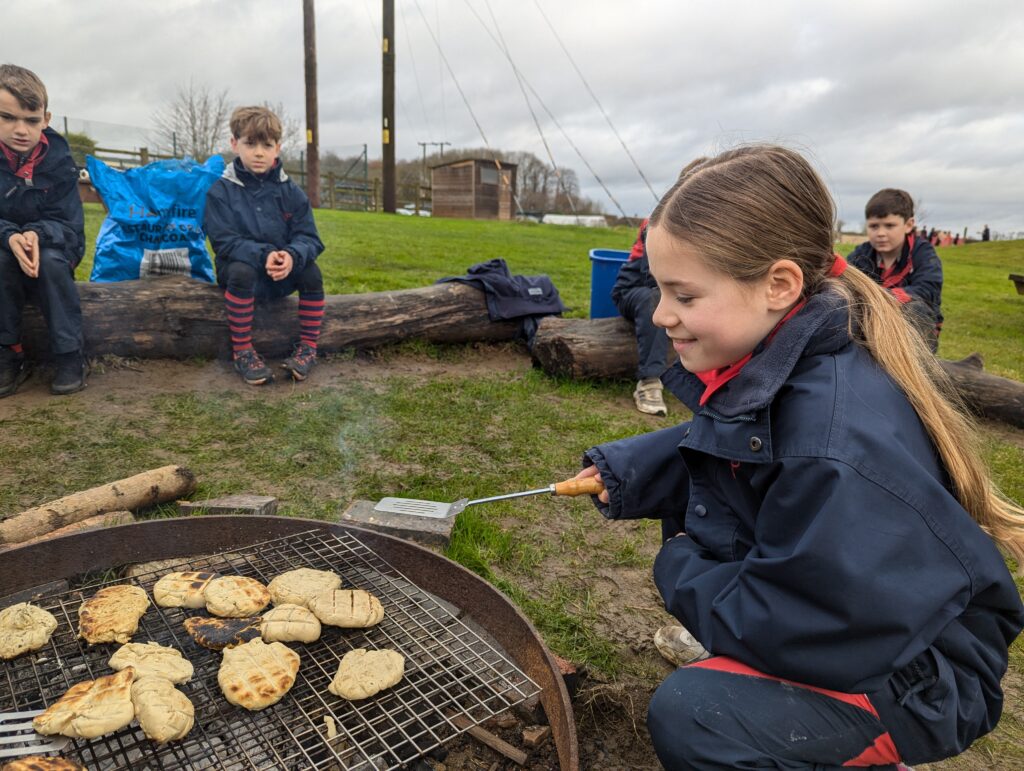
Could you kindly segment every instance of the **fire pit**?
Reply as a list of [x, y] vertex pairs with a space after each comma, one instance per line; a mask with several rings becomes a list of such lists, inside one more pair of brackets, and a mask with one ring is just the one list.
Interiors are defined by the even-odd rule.
[[[196, 646], [181, 627], [185, 617], [203, 612], [150, 607], [134, 640], [152, 640], [181, 649], [195, 666], [195, 677], [183, 689], [196, 706], [196, 725], [185, 740], [160, 747], [148, 741], [136, 726], [90, 741], [76, 740], [64, 753], [80, 758], [89, 768], [330, 769], [369, 771], [397, 768], [539, 692], [555, 741], [562, 770], [578, 769], [576, 739], [568, 697], [555, 664], [528, 622], [494, 589], [459, 566], [415, 545], [373, 532], [307, 520], [264, 517], [199, 517], [154, 521], [73, 535], [4, 553], [0, 597], [24, 596], [41, 579], [71, 579], [132, 562], [178, 559], [180, 563], [127, 579], [108, 573], [71, 589], [53, 585], [36, 593], [35, 602], [53, 612], [60, 624], [47, 648], [0, 665], [0, 711], [34, 709], [50, 704], [73, 683], [105, 674], [113, 646], [89, 647], [76, 638], [78, 605], [104, 584], [133, 583], [149, 591], [159, 575], [174, 569], [207, 569], [269, 581], [275, 575], [298, 566], [333, 570], [341, 575], [347, 587], [365, 588], [380, 598], [387, 612], [383, 623], [368, 630], [341, 630], [327, 626], [320, 642], [292, 646], [303, 657], [296, 686], [279, 704], [258, 713], [228, 705], [216, 683], [221, 654]], [[357, 647], [396, 649], [406, 657], [406, 676], [399, 685], [369, 700], [347, 703], [326, 691], [342, 654]]]

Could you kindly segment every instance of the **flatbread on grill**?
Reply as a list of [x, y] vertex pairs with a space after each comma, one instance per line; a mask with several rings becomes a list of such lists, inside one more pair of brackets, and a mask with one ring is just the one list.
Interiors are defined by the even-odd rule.
[[266, 586], [254, 579], [242, 576], [232, 575], [215, 578], [206, 587], [206, 609], [215, 616], [237, 618], [245, 618], [257, 614], [270, 603], [271, 596]]
[[214, 650], [221, 650], [241, 644], [260, 637], [261, 631], [260, 627], [261, 621], [260, 617], [246, 618], [224, 618], [192, 617], [185, 620], [183, 624], [187, 632], [199, 645]]
[[191, 701], [168, 680], [160, 677], [144, 676], [135, 681], [131, 687], [131, 698], [140, 727], [148, 738], [158, 743], [164, 743], [184, 738], [194, 725], [195, 710]]
[[91, 644], [116, 642], [127, 643], [138, 628], [138, 622], [145, 613], [150, 603], [146, 592], [138, 587], [130, 585], [116, 585], [102, 588], [91, 598], [85, 601], [79, 609], [79, 636]]
[[314, 598], [309, 607], [322, 623], [347, 628], [364, 628], [376, 625], [384, 618], [384, 610], [377, 597], [362, 589], [335, 589], [321, 593]]
[[308, 643], [319, 639], [321, 632], [321, 623], [313, 613], [305, 607], [293, 604], [281, 604], [263, 614], [260, 629], [263, 640], [267, 642], [288, 642], [292, 641]]
[[135, 669], [137, 678], [156, 676], [177, 684], [183, 684], [190, 680], [194, 672], [194, 666], [176, 649], [164, 646], [154, 642], [145, 643], [126, 643], [109, 659], [108, 664], [112, 669], [119, 671], [130, 665]]
[[0, 767], [0, 771], [87, 771], [86, 767], [75, 761], [60, 757], [34, 755], [13, 760]]
[[339, 588], [342, 584], [342, 580], [336, 573], [306, 568], [299, 568], [280, 574], [270, 581], [268, 588], [271, 594], [274, 605], [293, 604], [308, 607], [310, 602], [318, 595], [328, 590]]
[[203, 571], [183, 571], [170, 573], [161, 577], [153, 587], [154, 600], [157, 605], [163, 607], [182, 607], [196, 609], [205, 607], [206, 603], [205, 592], [210, 581], [218, 577], [218, 573]]
[[118, 673], [75, 684], [56, 702], [33, 720], [33, 728], [40, 734], [47, 735], [60, 734], [74, 738], [94, 738], [117, 730], [129, 724], [135, 715], [130, 693], [136, 670], [128, 667]]
[[58, 623], [55, 617], [48, 611], [28, 603], [18, 603], [0, 611], [0, 659], [12, 659], [23, 653], [41, 648], [48, 642]]
[[280, 642], [265, 643], [262, 639], [255, 639], [244, 644], [224, 650], [222, 663], [218, 673], [218, 682], [226, 698], [230, 703], [253, 711], [263, 709], [278, 702], [293, 686], [299, 666], [299, 655]]
[[395, 685], [401, 680], [404, 674], [404, 657], [395, 650], [368, 650], [360, 648], [348, 652], [341, 660], [338, 671], [329, 686], [329, 692], [349, 700], [359, 700], [367, 698]]

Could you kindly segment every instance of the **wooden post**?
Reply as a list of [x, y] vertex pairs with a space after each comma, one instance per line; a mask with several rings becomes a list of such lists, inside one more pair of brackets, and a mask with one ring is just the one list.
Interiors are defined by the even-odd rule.
[[314, 0], [303, 0], [304, 40], [304, 55], [306, 110], [306, 118], [307, 194], [311, 204], [315, 208], [320, 207], [320, 180], [317, 86], [317, 69]]
[[335, 192], [336, 184], [336, 179], [335, 172], [332, 171], [327, 174], [328, 182], [328, 188], [329, 206], [332, 210], [336, 208]]
[[146, 166], [150, 162], [150, 158], [148, 148], [142, 147], [139, 152], [140, 158], [140, 165]]
[[383, 68], [382, 139], [383, 212], [396, 213], [396, 186], [395, 147], [396, 135], [394, 122], [395, 112], [394, 102], [395, 98], [395, 49], [394, 26], [394, 0], [383, 0]]

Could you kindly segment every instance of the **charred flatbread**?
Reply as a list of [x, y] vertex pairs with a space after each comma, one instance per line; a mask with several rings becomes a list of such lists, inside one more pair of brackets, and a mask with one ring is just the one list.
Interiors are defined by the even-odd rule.
[[377, 597], [362, 589], [336, 589], [324, 592], [315, 597], [309, 607], [322, 623], [347, 628], [364, 628], [376, 625], [384, 618], [384, 610]]
[[91, 598], [85, 601], [79, 609], [79, 636], [91, 644], [116, 642], [127, 643], [138, 628], [138, 624], [150, 603], [145, 591], [138, 587], [130, 585], [116, 585], [102, 588]]
[[206, 608], [212, 614], [220, 617], [245, 618], [257, 614], [270, 603], [271, 596], [266, 586], [254, 579], [242, 576], [231, 575], [219, 577], [210, 581], [206, 588]]
[[75, 738], [94, 738], [117, 730], [129, 724], [135, 716], [134, 706], [131, 700], [131, 685], [136, 675], [133, 667], [128, 667], [118, 673], [75, 684], [56, 702], [33, 720], [33, 728], [39, 733], [45, 735], [59, 734]]
[[260, 630], [262, 638], [267, 642], [289, 642], [293, 641], [308, 643], [319, 639], [321, 632], [321, 623], [313, 613], [305, 607], [293, 604], [281, 604], [263, 614]]
[[0, 611], [0, 659], [11, 659], [23, 653], [41, 648], [48, 642], [58, 623], [55, 617], [48, 611], [28, 603], [18, 603]]
[[184, 738], [194, 725], [195, 710], [193, 705], [186, 695], [174, 687], [170, 681], [161, 677], [145, 676], [135, 681], [131, 687], [131, 699], [134, 705], [136, 718], [147, 737], [160, 744]]
[[318, 595], [329, 590], [339, 588], [342, 584], [342, 579], [336, 573], [308, 568], [300, 568], [280, 574], [270, 581], [268, 586], [274, 605], [293, 604], [308, 607], [310, 602]]
[[161, 577], [153, 587], [154, 600], [157, 605], [163, 607], [182, 607], [196, 609], [205, 607], [206, 603], [205, 592], [208, 584], [219, 575], [213, 572], [199, 571], [182, 571], [167, 574]]
[[86, 767], [75, 761], [60, 757], [35, 755], [17, 759], [0, 766], [0, 771], [87, 771]]
[[188, 634], [200, 645], [213, 650], [221, 650], [241, 644], [260, 637], [261, 632], [260, 627], [261, 621], [260, 617], [246, 618], [225, 618], [191, 617], [182, 622]]
[[230, 703], [253, 711], [263, 709], [278, 702], [293, 686], [299, 666], [299, 655], [280, 642], [265, 643], [262, 639], [255, 639], [247, 643], [224, 650], [222, 663], [218, 673], [218, 681], [226, 698]]
[[113, 669], [119, 671], [128, 666], [134, 667], [138, 679], [150, 676], [157, 676], [177, 685], [190, 681], [195, 668], [177, 649], [166, 647], [154, 642], [126, 643], [109, 660], [108, 665]]
[[358, 700], [368, 698], [397, 684], [404, 675], [404, 657], [395, 650], [368, 650], [360, 648], [348, 652], [342, 659], [337, 672], [329, 687], [331, 693], [349, 700]]

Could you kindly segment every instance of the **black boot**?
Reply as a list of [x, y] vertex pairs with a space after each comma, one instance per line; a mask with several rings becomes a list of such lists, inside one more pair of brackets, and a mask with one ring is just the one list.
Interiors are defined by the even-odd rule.
[[79, 351], [56, 355], [56, 374], [51, 386], [51, 394], [64, 395], [73, 393], [83, 389], [86, 385], [85, 379], [87, 366], [85, 359]]
[[13, 394], [22, 383], [26, 380], [30, 373], [29, 367], [23, 353], [16, 352], [9, 347], [0, 345], [0, 399]]

